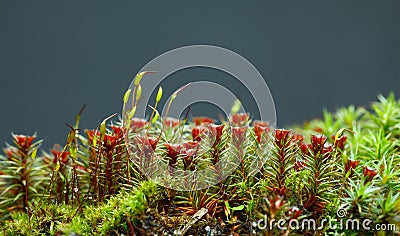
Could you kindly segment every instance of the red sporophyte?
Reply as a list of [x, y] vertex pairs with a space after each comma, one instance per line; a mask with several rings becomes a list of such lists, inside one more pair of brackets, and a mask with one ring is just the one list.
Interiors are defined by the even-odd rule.
[[184, 150], [183, 148], [183, 150], [184, 154], [188, 156], [196, 156], [199, 148], [199, 143], [196, 141], [189, 141], [185, 143], [183, 143]]
[[116, 146], [117, 142], [115, 141], [117, 141], [117, 137], [113, 135], [105, 135], [104, 138], [103, 142], [104, 142], [103, 144], [107, 151], [113, 151], [113, 150]]
[[145, 149], [145, 150], [150, 151], [152, 151], [145, 147], [151, 147], [151, 148], [153, 152], [156, 148], [157, 144], [159, 140], [155, 138], [146, 136], [139, 136], [137, 138], [139, 142]]
[[322, 150], [321, 149], [321, 154], [330, 156], [333, 150], [333, 149], [332, 145], [328, 144], [325, 144]]
[[196, 126], [203, 125], [201, 124], [208, 123], [214, 123], [214, 119], [207, 117], [194, 117], [193, 120], [194, 121]]
[[259, 120], [254, 120], [253, 122], [253, 126], [257, 126], [261, 127], [268, 128], [270, 127], [268, 122], [263, 121]]
[[241, 144], [245, 139], [245, 135], [247, 130], [247, 127], [232, 127], [232, 138], [233, 138], [236, 145], [236, 146]]
[[231, 116], [231, 121], [233, 124], [234, 125], [238, 126], [242, 126], [247, 122], [249, 117], [248, 113], [236, 113]]
[[312, 149], [312, 145], [310, 144], [306, 144], [303, 142], [302, 141], [299, 145], [300, 148], [303, 154], [308, 155], [310, 154], [310, 151], [308, 150]]
[[311, 144], [312, 142], [313, 147], [319, 146], [323, 147], [327, 139], [325, 136], [321, 135], [312, 135], [311, 140]]
[[124, 132], [122, 128], [123, 127], [111, 125], [110, 127], [112, 130], [117, 140], [122, 140], [124, 136]]
[[172, 159], [176, 159], [180, 154], [182, 147], [182, 145], [178, 144], [166, 143], [164, 144], [167, 149], [167, 156], [171, 158]]
[[365, 178], [365, 183], [368, 183], [369, 182], [376, 176], [377, 172], [377, 171], [373, 169], [366, 166], [363, 166], [363, 174]]
[[[117, 143], [117, 139], [119, 138], [119, 135], [115, 134], [116, 135], [111, 135], [105, 134], [103, 140], [103, 144], [107, 151], [111, 151], [112, 150], [116, 147]], [[97, 130], [86, 130], [86, 134], [90, 143], [93, 143], [93, 139], [96, 138], [96, 140], [99, 140], [99, 138], [101, 135], [99, 131]]]
[[140, 129], [144, 128], [147, 124], [148, 122], [144, 119], [133, 117], [135, 118], [132, 118], [130, 125], [133, 131], [134, 132], [135, 132]]
[[184, 166], [184, 170], [188, 170], [186, 169], [189, 168], [193, 171], [195, 168], [195, 164], [197, 164], [193, 162], [193, 159], [197, 154], [199, 147], [199, 143], [196, 141], [190, 141], [182, 144], [184, 148], [181, 153], [182, 153], [184, 158], [183, 160]]
[[197, 150], [199, 146], [199, 143], [196, 141], [190, 141], [183, 143], [183, 147], [187, 150], [191, 150], [192, 151]]
[[186, 170], [189, 168], [193, 171], [195, 169], [195, 165], [192, 165], [193, 160], [194, 156], [190, 151], [184, 150], [182, 151], [183, 159], [183, 165], [184, 163], [183, 169]]
[[275, 138], [277, 142], [280, 142], [288, 136], [290, 132], [289, 130], [281, 129], [276, 129], [275, 132]]
[[334, 146], [337, 147], [342, 150], [344, 149], [345, 141], [347, 140], [347, 136], [343, 135], [336, 140], [335, 141], [335, 137], [333, 134], [332, 138], [334, 141]]
[[303, 160], [297, 160], [294, 164], [294, 168], [297, 172], [300, 171], [306, 167], [306, 165]]
[[100, 132], [96, 130], [86, 130], [86, 134], [90, 142], [93, 143], [93, 138], [96, 137], [96, 140], [99, 136], [100, 138]]
[[345, 175], [349, 170], [350, 172], [349, 178], [350, 177], [353, 175], [354, 171], [354, 170], [358, 165], [360, 161], [361, 160], [357, 160], [347, 159], [346, 163], [345, 164], [344, 171]]
[[164, 125], [168, 127], [173, 128], [179, 125], [182, 122], [178, 119], [170, 117], [166, 117], [165, 119], [164, 117]]
[[278, 146], [280, 149], [284, 144], [285, 146], [288, 139], [290, 136], [291, 132], [290, 130], [280, 129], [276, 129], [275, 132], [275, 142]]
[[261, 143], [263, 134], [268, 133], [270, 130], [269, 124], [267, 122], [259, 121], [253, 121], [253, 126], [254, 132], [256, 136], [256, 139], [258, 143]]
[[214, 144], [220, 143], [219, 142], [221, 138], [224, 126], [223, 124], [221, 125], [217, 125], [209, 123], [206, 123], [205, 125], [208, 129], [208, 130], [212, 136], [212, 139], [216, 138]]
[[224, 126], [225, 125], [213, 125], [211, 126], [213, 130], [215, 127], [216, 135], [216, 139], [217, 141], [221, 139], [219, 138], [221, 138]]
[[327, 139], [325, 136], [321, 135], [312, 135], [311, 140], [312, 147], [315, 153], [319, 151], [323, 151], [322, 150], [324, 147], [325, 143]]
[[174, 167], [175, 166], [177, 162], [177, 158], [181, 153], [182, 145], [178, 144], [165, 143], [164, 145], [166, 146], [167, 150], [167, 155], [170, 159], [169, 160], [169, 170], [173, 177], [174, 174], [174, 171], [172, 167]]
[[347, 161], [352, 169], [355, 169], [358, 165], [360, 161], [361, 160], [354, 160], [348, 159], [348, 161]]
[[54, 157], [53, 162], [54, 163], [56, 163], [58, 159], [61, 163], [66, 164], [67, 164], [68, 160], [68, 156], [71, 154], [67, 151], [63, 151], [65, 152], [59, 151], [52, 149], [51, 151]]
[[19, 135], [15, 135], [13, 136], [17, 145], [21, 148], [25, 150], [29, 149], [31, 147], [33, 140], [37, 137], [33, 135], [34, 136]]
[[118, 135], [119, 136], [123, 135], [123, 131], [121, 127], [120, 126], [116, 126], [112, 125], [109, 127], [113, 130], [114, 134]]
[[200, 142], [202, 137], [207, 130], [206, 128], [201, 126], [196, 126], [198, 127], [193, 127], [192, 130], [192, 137], [194, 141], [196, 141]]
[[300, 134], [293, 134], [292, 141], [292, 142], [297, 143], [298, 142], [302, 142], [304, 140], [304, 136]]

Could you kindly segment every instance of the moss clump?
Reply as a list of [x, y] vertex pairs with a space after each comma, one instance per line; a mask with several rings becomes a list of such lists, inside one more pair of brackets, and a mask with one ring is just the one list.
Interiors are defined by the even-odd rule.
[[21, 212], [12, 213], [11, 220], [5, 221], [2, 230], [5, 235], [64, 235], [76, 234], [85, 235], [125, 235], [129, 234], [129, 227], [138, 224], [138, 220], [145, 215], [146, 210], [150, 207], [149, 200], [155, 197], [157, 187], [153, 182], [146, 181], [141, 184], [139, 188], [134, 190], [129, 193], [123, 191], [112, 197], [98, 206], [90, 205], [85, 206], [82, 211], [76, 211], [79, 209], [63, 204], [54, 204], [40, 203], [33, 206], [34, 211], [29, 214]]
[[[400, 175], [400, 103], [392, 94], [387, 97], [379, 96], [379, 100], [368, 109], [351, 106], [332, 113], [324, 111], [322, 119], [314, 120], [288, 130], [272, 128], [266, 121], [252, 121], [248, 114], [233, 114], [220, 124], [214, 124], [214, 120], [203, 117], [196, 118], [191, 122], [165, 117], [161, 119], [156, 109], [149, 121], [134, 118], [135, 105], [125, 113], [130, 122], [116, 122], [107, 128], [109, 118], [105, 119], [96, 130], [89, 130], [79, 133], [79, 119], [82, 111], [78, 114], [76, 125], [72, 127], [64, 147], [55, 148], [51, 154], [37, 154], [39, 147], [27, 138], [15, 138], [14, 146], [9, 145], [5, 150], [6, 155], [1, 157], [0, 193], [1, 231], [6, 235], [115, 235], [178, 234], [207, 235], [289, 234], [293, 235], [336, 234], [397, 234], [400, 221]], [[194, 172], [212, 167], [215, 177], [221, 175], [221, 182], [200, 190], [181, 191], [159, 186], [148, 179], [147, 175], [154, 172], [144, 173], [140, 165], [149, 165], [153, 163], [139, 160], [150, 160], [150, 156], [166, 166], [165, 172], [172, 178], [184, 170], [189, 181]], [[227, 159], [239, 161], [230, 176], [222, 178], [224, 167], [215, 164]], [[346, 223], [348, 219], [361, 221], [358, 229], [349, 227]], [[304, 220], [315, 222], [316, 228], [302, 226]], [[280, 219], [286, 223], [284, 230], [276, 224]], [[365, 220], [370, 220], [369, 229], [360, 224]], [[130, 91], [124, 97], [125, 106], [131, 97]], [[131, 99], [138, 97], [138, 84]], [[301, 222], [297, 229], [289, 222]], [[327, 219], [338, 220], [328, 225]], [[181, 186], [191, 185], [184, 180]], [[127, 148], [124, 137], [131, 146]], [[5, 169], [6, 165], [14, 168]]]

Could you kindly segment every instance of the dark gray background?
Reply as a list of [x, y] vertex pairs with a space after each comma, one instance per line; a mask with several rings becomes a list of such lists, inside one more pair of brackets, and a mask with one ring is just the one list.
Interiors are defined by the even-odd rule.
[[[64, 1], [44, 0], [30, 1], [0, 0], [0, 98], [2, 103], [0, 121], [0, 143], [11, 140], [9, 132], [30, 134], [37, 131], [39, 137], [46, 138], [46, 148], [57, 142], [64, 142], [68, 129], [63, 122], [72, 123], [75, 115], [83, 104], [88, 104], [82, 119], [82, 127], [95, 128], [100, 120], [112, 113], [121, 111], [122, 105], [121, 98], [131, 81], [133, 75], [147, 62], [161, 53], [182, 46], [196, 44], [209, 44], [228, 48], [242, 55], [255, 65], [264, 77], [272, 92], [277, 109], [278, 125], [283, 126], [321, 116], [323, 106], [329, 109], [350, 104], [367, 105], [380, 93], [387, 94], [390, 90], [398, 93], [400, 73], [400, 1], [252, 1], [237, 3], [233, 1], [129, 1]], [[180, 72], [175, 75], [182, 78], [182, 82], [201, 79], [226, 80], [226, 75], [216, 71], [194, 69]], [[199, 106], [196, 112], [207, 112], [206, 106]], [[171, 84], [163, 89], [168, 90], [177, 85]]]

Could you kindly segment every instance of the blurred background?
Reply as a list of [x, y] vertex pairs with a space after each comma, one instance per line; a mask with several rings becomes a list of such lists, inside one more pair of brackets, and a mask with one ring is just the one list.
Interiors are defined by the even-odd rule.
[[[400, 81], [400, 1], [256, 1], [237, 3], [230, 1], [158, 1], [107, 1], [103, 0], [81, 1], [54, 1], [50, 0], [28, 1], [0, 0], [0, 98], [2, 103], [0, 117], [0, 143], [11, 142], [10, 132], [31, 134], [36, 132], [40, 138], [45, 138], [45, 148], [50, 148], [54, 142], [64, 144], [68, 129], [63, 122], [71, 123], [83, 104], [88, 104], [82, 117], [81, 128], [95, 128], [102, 119], [113, 113], [122, 113], [122, 97], [133, 77], [145, 64], [158, 55], [174, 48], [196, 44], [209, 44], [226, 48], [238, 53], [250, 61], [264, 77], [273, 95], [277, 111], [278, 126], [283, 127], [321, 116], [323, 107], [330, 110], [351, 104], [366, 106], [376, 99], [377, 93], [387, 94], [392, 91], [399, 95]], [[205, 79], [222, 83], [247, 101], [246, 92], [236, 83], [232, 83], [228, 75], [216, 70], [193, 68], [173, 74], [174, 80], [165, 80], [164, 90], [172, 92], [181, 83]], [[207, 104], [198, 104], [192, 108], [193, 114], [213, 115], [219, 110]]]

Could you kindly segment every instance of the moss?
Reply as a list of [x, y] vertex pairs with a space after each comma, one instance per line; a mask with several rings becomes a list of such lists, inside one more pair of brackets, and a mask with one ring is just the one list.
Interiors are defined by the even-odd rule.
[[[87, 131], [85, 137], [75, 133], [62, 150], [70, 150], [65, 159], [56, 157], [54, 162], [48, 154], [32, 158], [33, 150], [24, 156], [35, 159], [34, 181], [29, 189], [31, 198], [24, 201], [13, 201], [19, 193], [19, 189], [7, 188], [13, 184], [7, 181], [12, 172], [1, 173], [0, 196], [7, 201], [0, 205], [3, 219], [0, 224], [1, 232], [6, 235], [123, 235], [155, 233], [160, 234], [174, 234], [183, 230], [194, 235], [210, 233], [235, 234], [263, 233], [254, 223], [261, 219], [313, 219], [319, 223], [328, 217], [338, 218], [338, 210], [344, 210], [346, 218], [371, 219], [376, 224], [393, 224], [398, 228], [400, 224], [400, 169], [400, 102], [391, 94], [387, 97], [379, 96], [370, 108], [345, 107], [333, 112], [323, 111], [323, 117], [294, 127], [290, 130], [275, 129], [264, 122], [252, 122], [247, 114], [233, 114], [231, 118], [237, 127], [232, 129], [227, 121], [219, 132], [217, 141], [209, 146], [210, 150], [197, 156], [193, 152], [176, 153], [166, 148], [177, 142], [174, 138], [181, 131], [184, 139], [190, 140], [192, 145], [202, 131], [198, 124], [169, 121], [169, 127], [163, 126], [164, 121], [157, 118], [148, 123], [142, 120], [132, 120], [134, 127], [146, 127], [151, 138], [151, 146], [142, 147], [155, 149], [161, 160], [178, 168], [204, 168], [230, 155], [244, 154], [243, 160], [231, 174], [220, 183], [205, 189], [193, 191], [178, 191], [162, 187], [149, 180], [131, 161], [133, 157], [128, 155], [122, 133], [125, 124], [117, 123], [109, 129], [105, 129], [107, 119], [103, 122], [99, 132]], [[369, 230], [357, 231], [324, 227], [316, 231], [310, 230], [284, 230], [288, 234], [372, 234]], [[266, 161], [258, 173], [253, 173], [253, 162], [257, 156], [264, 156]], [[191, 216], [204, 207], [208, 211], [202, 218], [193, 220]], [[1, 156], [2, 167], [10, 164], [8, 156]], [[26, 143], [20, 143], [16, 140], [16, 149], [26, 148]], [[51, 174], [50, 186], [40, 185]], [[396, 231], [382, 231], [378, 233], [399, 233]], [[269, 233], [282, 233], [277, 228]], [[19, 162], [15, 161], [12, 165], [17, 167]], [[25, 204], [26, 208], [12, 206], [19, 206]], [[211, 129], [218, 126], [207, 126]]]
[[35, 205], [35, 211], [30, 213], [30, 218], [27, 213], [19, 212], [12, 214], [12, 220], [6, 221], [2, 227], [4, 235], [37, 235], [46, 234], [55, 235], [56, 233], [69, 234], [74, 233], [82, 235], [89, 235], [87, 234], [98, 235], [129, 234], [127, 222], [129, 217], [133, 223], [143, 215], [148, 206], [147, 199], [154, 197], [156, 186], [154, 183], [145, 180], [139, 188], [130, 192], [122, 192], [112, 197], [104, 203], [98, 206], [88, 205], [81, 212], [77, 212], [77, 208], [73, 208], [68, 205], [64, 205], [50, 204], [46, 203]]

